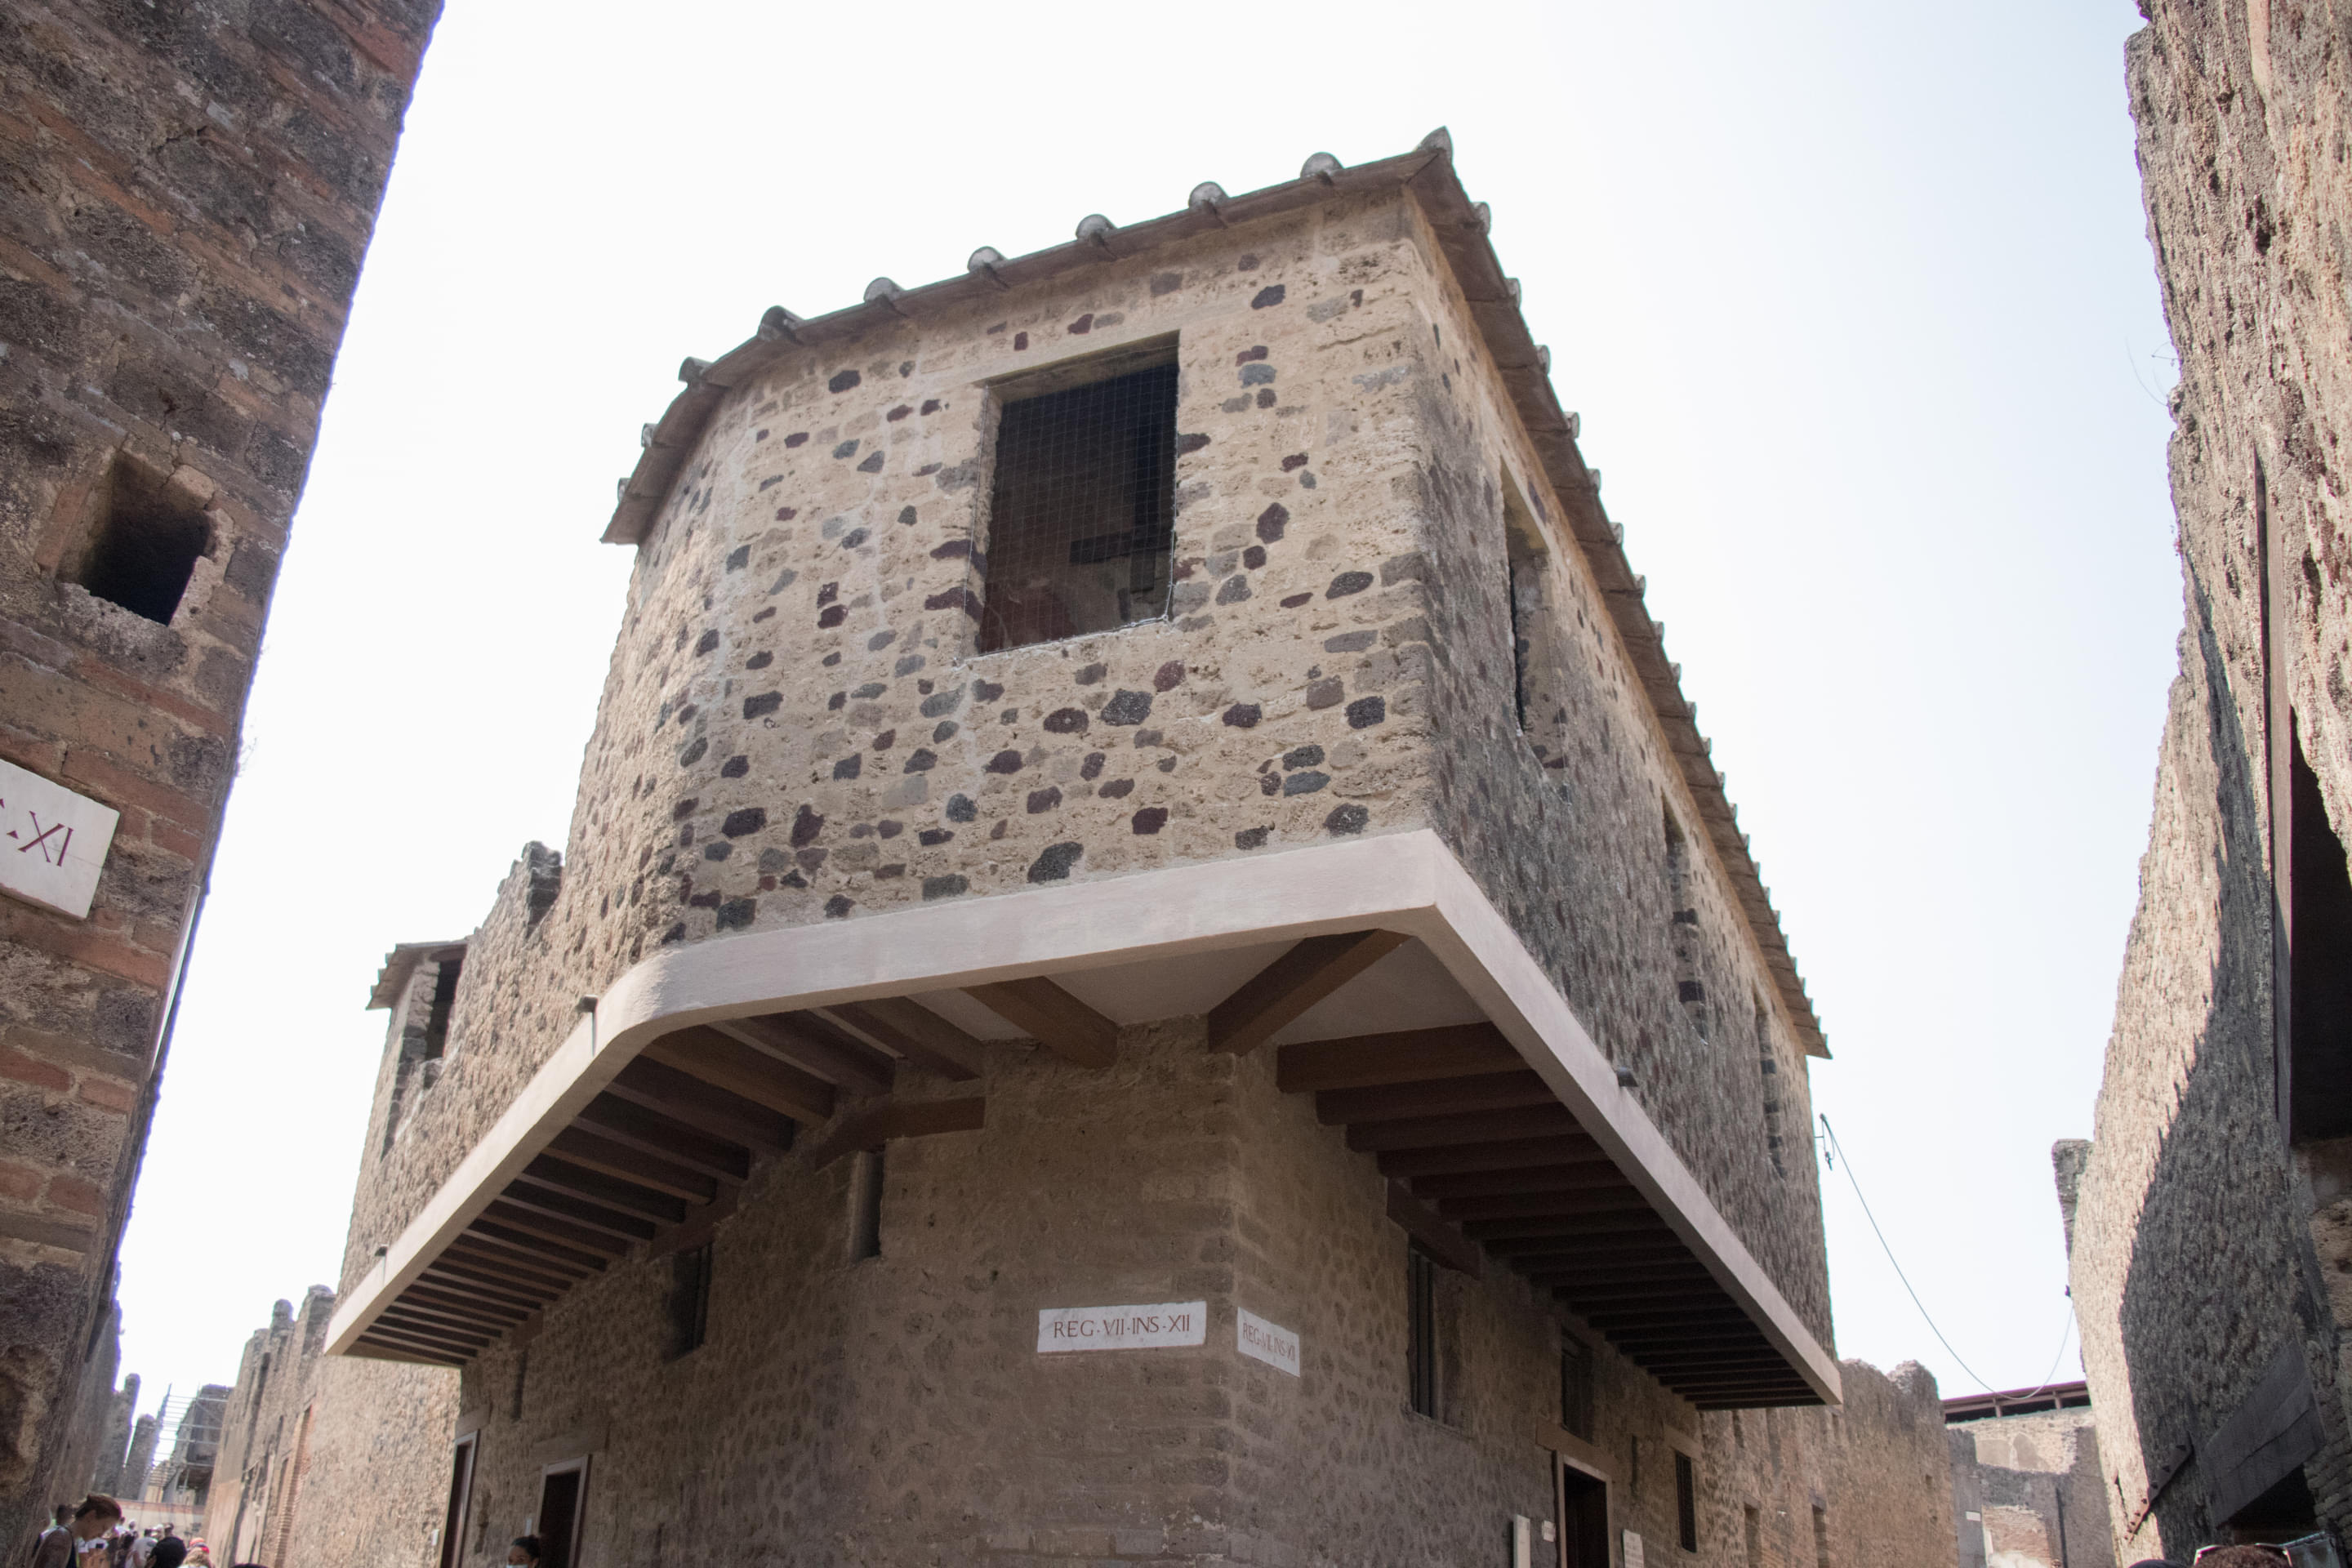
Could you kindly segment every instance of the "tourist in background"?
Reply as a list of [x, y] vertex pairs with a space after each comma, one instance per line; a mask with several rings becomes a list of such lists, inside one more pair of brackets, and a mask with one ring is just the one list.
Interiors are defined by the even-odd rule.
[[60, 1503], [53, 1510], [53, 1525], [37, 1536], [28, 1568], [68, 1568], [74, 1556], [74, 1537], [70, 1523], [73, 1516], [73, 1504]]

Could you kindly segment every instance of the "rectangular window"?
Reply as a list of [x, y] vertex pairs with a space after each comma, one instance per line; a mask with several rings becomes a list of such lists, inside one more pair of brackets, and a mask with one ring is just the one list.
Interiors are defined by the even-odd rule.
[[434, 992], [425, 1025], [423, 1055], [425, 1059], [438, 1059], [445, 1054], [450, 1019], [462, 970], [462, 950], [458, 950], [458, 955], [438, 962]]
[[1831, 1557], [1825, 1508], [1816, 1503], [1811, 1510], [1817, 1568], [1831, 1568]]
[[1749, 1568], [1763, 1568], [1763, 1549], [1760, 1511], [1756, 1505], [1746, 1505], [1743, 1510], [1743, 1524], [1747, 1563]]
[[850, 1237], [850, 1258], [853, 1262], [881, 1256], [881, 1210], [884, 1175], [884, 1152], [877, 1150], [862, 1152], [856, 1157], [852, 1185], [852, 1219]]
[[1560, 1426], [1573, 1436], [1591, 1442], [1594, 1426], [1593, 1363], [1591, 1349], [1580, 1342], [1570, 1338], [1563, 1341], [1560, 1356]]
[[165, 474], [119, 452], [94, 500], [93, 531], [70, 577], [92, 594], [153, 622], [171, 623], [192, 577], [195, 562], [212, 550], [213, 527], [205, 501]]
[[2315, 771], [2305, 758], [2294, 721], [2289, 721], [2288, 827], [2286, 851], [2290, 872], [2284, 896], [2289, 986], [2284, 1006], [2292, 1134], [2300, 1140], [2341, 1138], [2352, 1133], [2352, 882], [2345, 848], [2335, 834]]
[[1408, 1249], [1409, 1324], [1408, 1347], [1411, 1406], [1415, 1413], [1433, 1418], [1440, 1417], [1439, 1358], [1437, 1342], [1436, 1263], [1417, 1248]]
[[672, 1255], [672, 1278], [669, 1297], [669, 1357], [675, 1359], [700, 1347], [706, 1341], [712, 1263], [712, 1243], [708, 1243]]
[[1100, 374], [1071, 384], [1088, 366], [1000, 389], [983, 580], [980, 650], [993, 651], [1111, 629], [1168, 613], [1173, 535], [1178, 375], [1173, 342], [1091, 366]]
[[1696, 1552], [1698, 1549], [1695, 1464], [1689, 1455], [1677, 1451], [1675, 1458], [1678, 1543], [1685, 1552]]

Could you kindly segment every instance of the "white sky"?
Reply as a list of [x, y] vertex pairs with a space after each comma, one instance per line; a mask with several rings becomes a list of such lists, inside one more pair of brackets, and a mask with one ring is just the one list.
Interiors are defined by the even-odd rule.
[[[341, 357], [251, 701], [246, 748], [123, 1258], [126, 1366], [163, 1387], [227, 1380], [272, 1300], [336, 1279], [384, 1017], [361, 1009], [386, 948], [468, 931], [526, 839], [562, 847], [630, 558], [595, 540], [680, 361], [740, 342], [772, 302], [810, 316], [853, 302], [877, 273], [910, 286], [956, 273], [980, 243], [1013, 255], [1062, 241], [1090, 211], [1127, 223], [1175, 209], [1202, 178], [1238, 192], [1289, 178], [1318, 149], [1351, 163], [1405, 151], [1443, 122], [1570, 406], [1725, 770], [1836, 1056], [1811, 1080], [1911, 1278], [1961, 1357], [1997, 1386], [2033, 1385], [2048, 1373], [2066, 1315], [2049, 1143], [2087, 1132], [2144, 837], [2180, 599], [2163, 462], [2172, 366], [2144, 232], [2122, 73], [2131, 0], [1916, 0], [1247, 7], [625, 5], [453, 0], [428, 54]], [[1952, 1394], [1975, 1389], [1904, 1296], [1839, 1173], [1824, 1173], [1839, 1352], [1888, 1364], [1919, 1358]]]

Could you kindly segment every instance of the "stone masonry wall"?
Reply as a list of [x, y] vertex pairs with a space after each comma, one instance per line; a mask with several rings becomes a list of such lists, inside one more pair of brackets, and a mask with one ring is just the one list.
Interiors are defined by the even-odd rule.
[[[0, 15], [0, 754], [122, 815], [89, 919], [75, 921], [11, 899], [0, 900], [0, 1543], [14, 1552], [47, 1503], [152, 1105], [165, 1002], [233, 771], [236, 734], [270, 595], [349, 304], [436, 0], [240, 0], [207, 6], [29, 0]], [[155, 483], [205, 521], [210, 538], [168, 626], [93, 595], [75, 580], [105, 510], [110, 478]]]
[[2095, 1419], [2091, 1409], [2076, 1408], [1959, 1422], [1948, 1426], [1960, 1568], [2111, 1568], [2118, 1563], [2111, 1524], [2109, 1489], [2101, 1469]]
[[[2352, 1530], [2352, 1437], [2330, 1279], [2352, 1256], [2339, 1240], [2315, 1247], [2315, 1209], [2333, 1200], [2286, 1156], [2273, 1109], [2267, 760], [2287, 721], [2265, 701], [2264, 595], [2286, 655], [2282, 684], [2338, 837], [2352, 837], [2352, 643], [2340, 443], [2352, 416], [2347, 217], [2345, 38], [2317, 10], [2262, 0], [2228, 7], [2144, 0], [2150, 24], [2128, 46], [2128, 81], [2153, 248], [2180, 371], [2170, 457], [2187, 613], [2157, 776], [2153, 821], [2074, 1230], [2073, 1277], [2110, 1503], [2124, 1557], [2185, 1553], [2217, 1532], [2204, 1466], [2194, 1457], [2163, 1489], [2140, 1532], [2125, 1537], [2182, 1444], [2201, 1445], [2282, 1350], [2299, 1353], [2313, 1380], [2326, 1440], [2306, 1471], [2324, 1523]], [[2266, 570], [2261, 517], [2274, 519], [2284, 571]]]
[[[1444, 279], [1417, 206], [1400, 195], [1355, 199], [1160, 248], [972, 311], [901, 323], [839, 353], [795, 354], [722, 403], [641, 552], [564, 854], [520, 862], [470, 948], [444, 1072], [362, 1192], [345, 1265], [347, 1285], [420, 1206], [572, 1026], [574, 1005], [660, 943], [1281, 847], [1339, 835], [1438, 826], [1472, 866], [1616, 1058], [1637, 1073], [1644, 1103], [1818, 1335], [1830, 1333], [1811, 1162], [1776, 1162], [1766, 1105], [1792, 1123], [1806, 1116], [1801, 1067], [1712, 854], [1699, 847], [1669, 867], [1664, 821], [1696, 819], [1596, 593], [1567, 547], [1553, 552], [1564, 746], [1551, 769], [1510, 731], [1508, 616], [1493, 590], [1504, 554], [1494, 482], [1503, 458], [1546, 521], [1559, 515]], [[1175, 333], [1181, 371], [1173, 615], [1110, 633], [984, 655], [971, 651], [986, 537], [988, 383], [1013, 372]], [[1523, 862], [1506, 857], [1493, 824], [1515, 815], [1537, 838]]]
[[228, 1403], [202, 1533], [220, 1563], [257, 1562], [272, 1568], [428, 1568], [435, 1561], [445, 1500], [457, 1378], [448, 1370], [321, 1355], [335, 1296], [323, 1287], [312, 1287], [298, 1314], [289, 1301], [277, 1302], [270, 1325], [249, 1338]]
[[[1405, 1237], [1384, 1215], [1383, 1180], [1302, 1097], [1277, 1092], [1270, 1053], [1239, 1059], [1205, 1051], [1198, 1018], [1128, 1028], [1114, 1068], [1081, 1070], [1024, 1041], [989, 1047], [983, 1131], [893, 1142], [886, 1158], [879, 1258], [850, 1258], [853, 1160], [814, 1169], [810, 1142], [763, 1167], [716, 1235], [707, 1343], [667, 1359], [668, 1258], [635, 1256], [574, 1289], [465, 1371], [458, 1429], [480, 1432], [473, 1519], [458, 1561], [486, 1565], [532, 1520], [544, 1466], [589, 1458], [583, 1568], [635, 1568], [720, 1556], [763, 1565], [1148, 1561], [1352, 1565], [1501, 1561], [1511, 1514], [1552, 1519], [1551, 1462], [1539, 1436], [1557, 1425], [1560, 1336], [1576, 1331], [1508, 1271], [1446, 1280], [1453, 1384], [1443, 1423], [1407, 1408]], [[1598, 1344], [1597, 1450], [1627, 1468], [1612, 1478], [1612, 1531], [1643, 1533], [1657, 1561], [1747, 1568], [1742, 1506], [1803, 1521], [1817, 1499], [1856, 1544], [1840, 1564], [1942, 1561], [1951, 1550], [1939, 1408], [1924, 1373], [1895, 1384], [1848, 1363], [1848, 1410], [1743, 1415], [1744, 1458], [1730, 1417], [1700, 1415]], [[1210, 1304], [1202, 1349], [1038, 1355], [1038, 1308], [1198, 1299]], [[1255, 1311], [1304, 1336], [1297, 1379], [1234, 1352], [1235, 1308]], [[1674, 1447], [1697, 1458], [1703, 1514], [1700, 1552], [1675, 1553]], [[331, 1489], [314, 1469], [302, 1528], [368, 1504], [362, 1471]]]

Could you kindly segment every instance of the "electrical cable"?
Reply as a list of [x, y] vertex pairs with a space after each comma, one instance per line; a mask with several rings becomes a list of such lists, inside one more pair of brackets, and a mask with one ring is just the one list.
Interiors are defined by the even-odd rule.
[[[1844, 1162], [1847, 1179], [1866, 1218], [1892, 1268], [1930, 1330], [1961, 1371], [1979, 1383], [1989, 1395], [1997, 1394], [1989, 1382], [1972, 1369], [1958, 1354], [1935, 1321], [1902, 1268], [1862, 1192], [1850, 1158], [1824, 1113], [1818, 1115], [1831, 1151]], [[2074, 1323], [2070, 1293], [2057, 1352], [2043, 1381], [2028, 1394], [2017, 1396], [2020, 1400], [2032, 1398], [2049, 1387], [2062, 1361]]]

